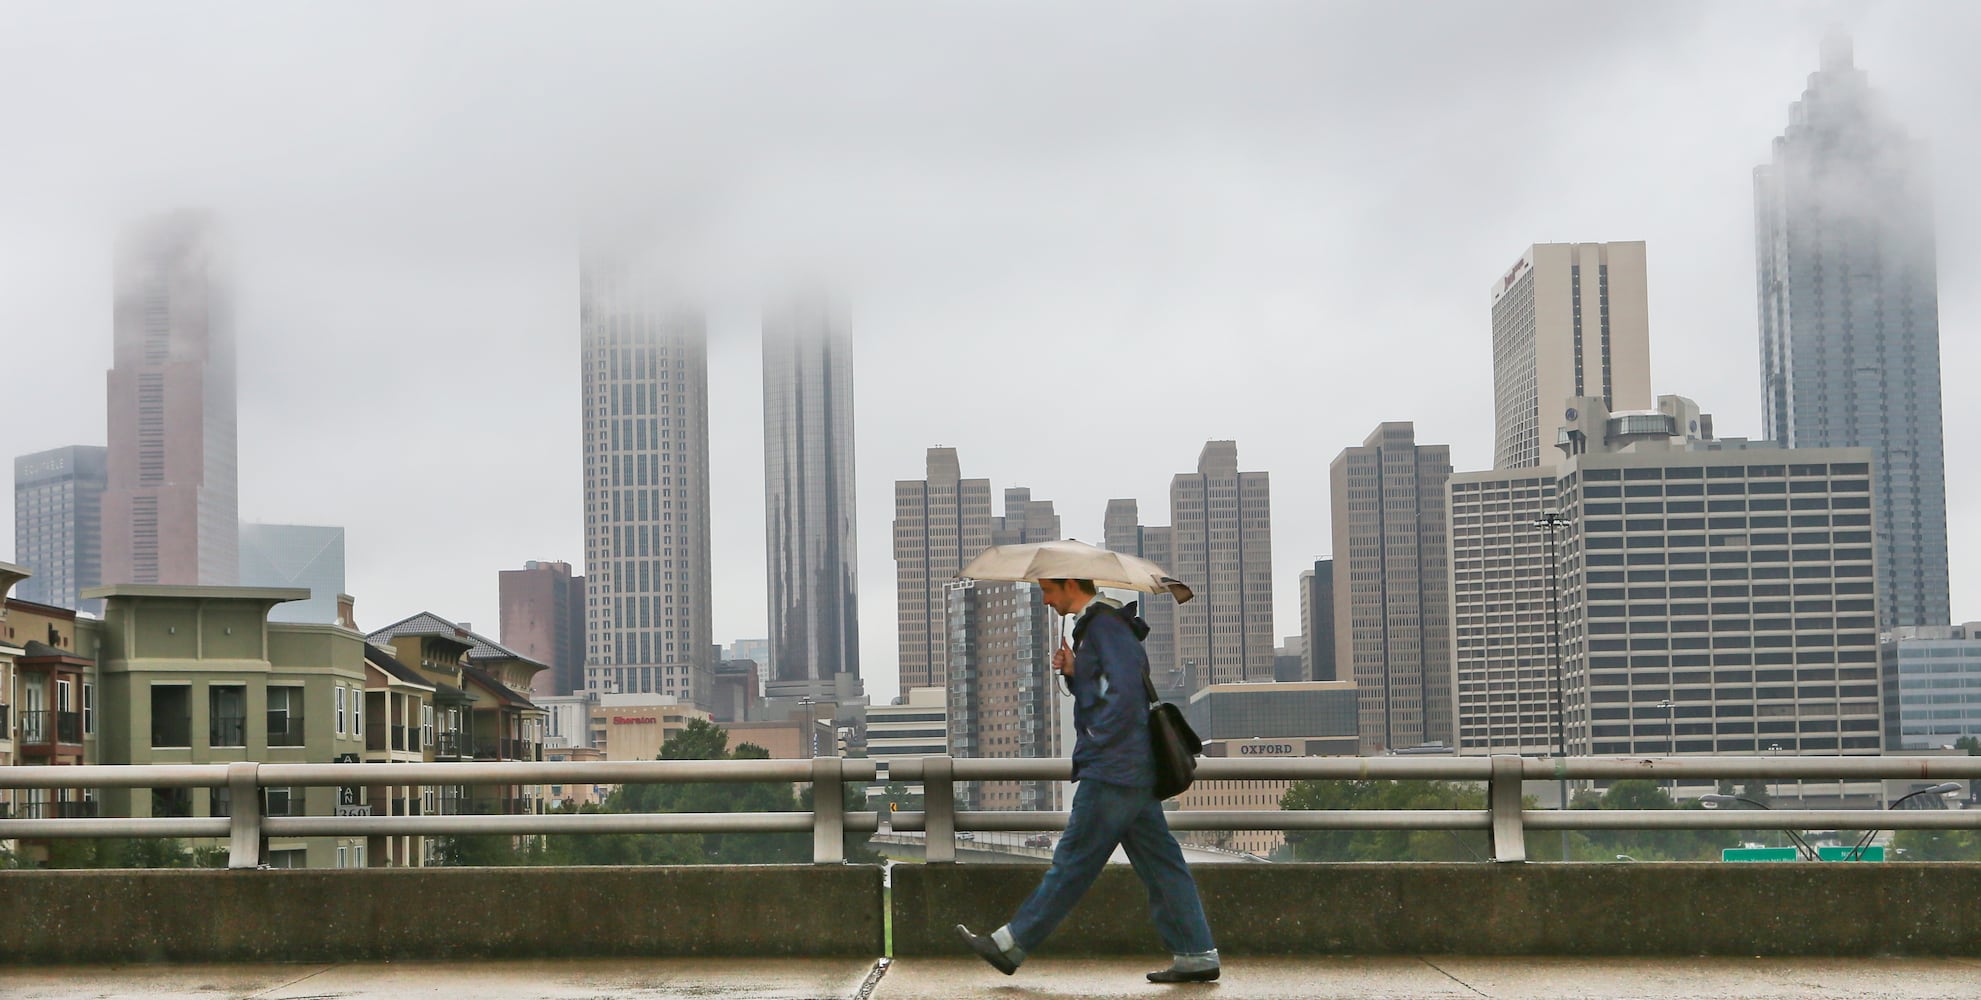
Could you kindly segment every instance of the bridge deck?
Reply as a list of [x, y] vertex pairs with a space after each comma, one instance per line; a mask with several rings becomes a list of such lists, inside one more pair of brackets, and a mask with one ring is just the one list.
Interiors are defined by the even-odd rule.
[[[972, 958], [904, 960], [893, 965], [867, 995], [876, 1000], [971, 997], [1094, 998], [1213, 995], [1223, 1000], [1329, 997], [1347, 1000], [1478, 1000], [1579, 1000], [1628, 997], [1648, 1000], [1735, 997], [1757, 1000], [1909, 1000], [1975, 997], [1981, 976], [1981, 958], [1801, 959], [1647, 959], [1471, 958], [1440, 957], [1232, 959], [1225, 980], [1213, 988], [1152, 986], [1141, 981], [1150, 961], [1040, 957], [1013, 978], [1002, 977]], [[857, 960], [611, 960], [427, 962], [332, 965], [259, 965], [14, 968], [0, 970], [5, 995], [20, 1000], [106, 1000], [144, 997], [274, 1000], [353, 998], [471, 997], [475, 1000], [719, 997], [831, 1000], [861, 998], [873, 966]]]

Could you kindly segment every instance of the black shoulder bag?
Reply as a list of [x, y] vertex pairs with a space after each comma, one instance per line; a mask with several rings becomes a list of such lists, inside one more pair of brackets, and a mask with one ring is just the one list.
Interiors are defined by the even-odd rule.
[[[1175, 705], [1162, 702], [1149, 674], [1145, 656], [1143, 672], [1145, 691], [1149, 704], [1148, 726], [1155, 774], [1154, 796], [1159, 800], [1170, 799], [1188, 789], [1193, 782], [1196, 758], [1202, 751], [1202, 742]], [[1139, 603], [1112, 611], [1128, 625], [1138, 641], [1143, 640], [1149, 630], [1147, 623], [1137, 614]], [[1075, 640], [1077, 645], [1084, 632], [1084, 622], [1076, 623]]]

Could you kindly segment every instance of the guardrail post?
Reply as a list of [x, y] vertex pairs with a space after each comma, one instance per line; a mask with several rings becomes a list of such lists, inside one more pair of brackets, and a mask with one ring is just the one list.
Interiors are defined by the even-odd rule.
[[812, 762], [813, 850], [815, 864], [840, 864], [845, 862], [844, 841], [844, 799], [842, 787], [842, 759], [835, 757], [815, 757]]
[[260, 764], [253, 762], [234, 762], [227, 766], [227, 786], [229, 793], [230, 838], [228, 869], [256, 869], [267, 862], [267, 844], [262, 832], [262, 813], [257, 772]]
[[925, 861], [929, 863], [954, 863], [956, 859], [955, 817], [953, 781], [953, 758], [944, 755], [924, 758], [923, 766]]
[[1488, 789], [1494, 861], [1499, 862], [1525, 862], [1527, 857], [1523, 816], [1523, 762], [1519, 756], [1497, 755], [1491, 757], [1491, 776]]

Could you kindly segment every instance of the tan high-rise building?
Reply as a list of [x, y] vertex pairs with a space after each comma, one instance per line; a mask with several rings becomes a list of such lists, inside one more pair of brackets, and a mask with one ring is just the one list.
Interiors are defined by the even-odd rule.
[[1494, 467], [1501, 469], [1554, 465], [1560, 460], [1553, 446], [1565, 401], [1572, 397], [1600, 397], [1612, 411], [1643, 410], [1652, 407], [1650, 375], [1645, 243], [1636, 241], [1581, 244], [1535, 244], [1494, 284], [1492, 296], [1492, 335], [1496, 429]]
[[113, 584], [230, 585], [238, 576], [236, 374], [230, 298], [222, 281], [210, 223], [196, 212], [152, 219], [127, 233], [116, 248], [113, 361], [108, 377], [108, 482], [102, 496], [102, 581]]
[[991, 491], [989, 479], [962, 479], [956, 449], [939, 447], [927, 450], [927, 479], [918, 481], [896, 481], [893, 544], [897, 575], [899, 682], [902, 690], [923, 687], [947, 687], [945, 620], [946, 603], [945, 588], [966, 563], [992, 544], [993, 525]]
[[1453, 745], [1455, 730], [1453, 707], [1454, 680], [1450, 629], [1449, 550], [1446, 489], [1451, 470], [1449, 446], [1419, 446], [1409, 421], [1380, 424], [1361, 447], [1345, 449], [1331, 464], [1336, 662], [1337, 677], [1355, 682], [1359, 691], [1359, 741], [1364, 755], [1431, 744]]
[[706, 340], [705, 319], [698, 309], [682, 306], [653, 270], [636, 259], [591, 252], [580, 263], [586, 554], [586, 689], [590, 694], [667, 694], [706, 709], [712, 694], [715, 642], [712, 631]]
[[1195, 588], [1195, 600], [1176, 607], [1176, 658], [1183, 668], [1187, 687], [1193, 691], [1207, 684], [1273, 680], [1276, 655], [1273, 624], [1269, 477], [1266, 472], [1239, 472], [1236, 441], [1209, 441], [1201, 452], [1197, 472], [1173, 477], [1171, 488], [1173, 575]]
[[[1172, 528], [1164, 526], [1146, 526], [1139, 523], [1138, 502], [1133, 499], [1111, 499], [1106, 509], [1104, 525], [1104, 546], [1110, 550], [1135, 555], [1153, 562], [1174, 575]], [[1143, 642], [1153, 681], [1161, 692], [1178, 692], [1178, 697], [1186, 697], [1176, 659], [1176, 615], [1179, 607], [1170, 595], [1139, 595], [1140, 613], [1151, 630]]]

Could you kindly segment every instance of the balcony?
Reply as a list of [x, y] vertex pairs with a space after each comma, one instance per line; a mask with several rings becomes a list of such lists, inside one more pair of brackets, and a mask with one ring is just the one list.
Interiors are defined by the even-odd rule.
[[214, 714], [209, 719], [209, 747], [246, 747], [245, 716], [237, 714]]
[[11, 740], [13, 733], [11, 727], [11, 706], [7, 704], [0, 704], [0, 740]]
[[46, 746], [58, 744], [80, 746], [82, 742], [82, 719], [80, 713], [49, 710], [20, 712], [20, 728], [19, 739], [23, 746]]
[[471, 734], [459, 731], [443, 731], [437, 734], [436, 745], [436, 756], [441, 757], [449, 757], [458, 758], [475, 756], [475, 745]]
[[99, 803], [91, 801], [66, 801], [64, 802], [27, 802], [18, 804], [19, 811], [17, 817], [21, 819], [71, 819], [98, 818], [100, 813]]
[[366, 735], [366, 746], [368, 751], [385, 751], [389, 749], [396, 752], [411, 751], [417, 752], [420, 748], [418, 731], [416, 727], [403, 725], [389, 726], [381, 723], [368, 725]]
[[470, 807], [462, 811], [475, 815], [529, 815], [535, 813], [534, 800], [518, 797], [506, 797], [502, 798], [476, 799], [470, 803]]

